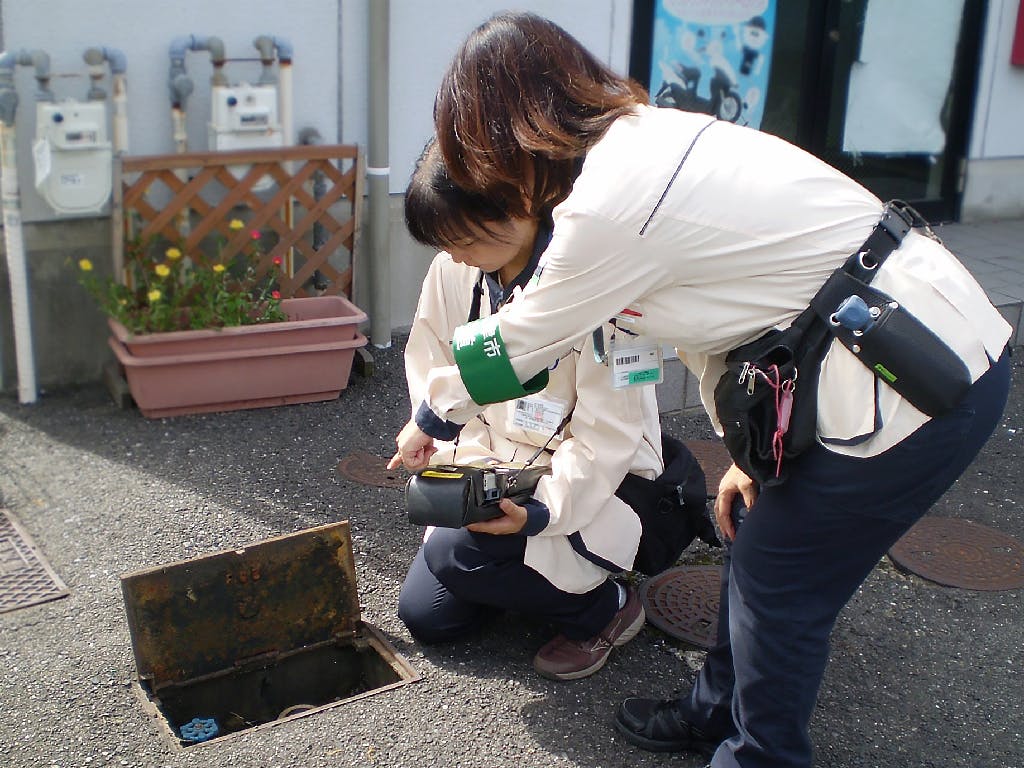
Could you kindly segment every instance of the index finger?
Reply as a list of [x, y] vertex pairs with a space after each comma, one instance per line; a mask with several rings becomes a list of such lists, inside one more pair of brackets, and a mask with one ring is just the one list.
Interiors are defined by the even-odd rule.
[[401, 466], [403, 462], [402, 461], [401, 452], [396, 452], [386, 465], [386, 469], [395, 469]]

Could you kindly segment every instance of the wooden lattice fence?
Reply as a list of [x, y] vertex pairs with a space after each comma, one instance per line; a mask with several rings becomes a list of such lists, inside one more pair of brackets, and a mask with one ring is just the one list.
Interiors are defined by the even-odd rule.
[[[114, 189], [122, 194], [114, 225], [123, 227], [125, 242], [180, 246], [185, 254], [209, 248], [215, 240], [217, 258], [226, 264], [251, 245], [253, 231], [259, 231], [262, 254], [256, 272], [264, 275], [276, 258], [285, 268], [279, 289], [283, 297], [351, 293], [354, 279], [354, 253], [360, 216], [363, 171], [358, 147], [350, 145], [316, 145], [275, 149], [154, 156], [123, 157], [119, 166], [120, 183]], [[242, 218], [246, 227], [237, 231], [228, 227], [233, 218]], [[261, 180], [268, 175], [273, 181], [272, 186]], [[320, 288], [312, 286], [314, 275]]]

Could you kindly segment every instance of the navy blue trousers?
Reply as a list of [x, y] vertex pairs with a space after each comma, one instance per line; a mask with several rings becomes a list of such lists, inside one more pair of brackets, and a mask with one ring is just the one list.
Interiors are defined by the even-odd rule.
[[416, 555], [400, 592], [398, 614], [415, 638], [424, 644], [453, 640], [473, 630], [497, 610], [508, 610], [540, 616], [555, 623], [561, 633], [572, 639], [581, 640], [596, 636], [612, 619], [618, 608], [618, 590], [610, 579], [589, 592], [577, 594], [562, 591], [524, 563], [526, 537], [519, 535], [496, 536], [459, 529], [438, 528], [434, 530]]
[[691, 723], [724, 740], [713, 757], [712, 768], [806, 768], [813, 762], [808, 727], [828, 657], [830, 634], [839, 613], [882, 556], [929, 509], [970, 464], [997, 425], [1007, 399], [1010, 365], [1005, 355], [975, 383], [956, 409], [932, 420], [897, 445], [875, 457], [855, 458], [838, 455], [819, 446], [798, 457], [785, 484], [764, 489], [748, 514], [740, 504], [735, 514], [742, 520], [723, 567], [717, 646], [709, 653], [688, 699], [680, 703]]

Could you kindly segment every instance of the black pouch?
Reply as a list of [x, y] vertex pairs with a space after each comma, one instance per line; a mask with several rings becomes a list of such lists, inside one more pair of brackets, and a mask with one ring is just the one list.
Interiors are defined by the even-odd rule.
[[651, 480], [628, 473], [617, 490], [615, 495], [630, 505], [640, 519], [643, 529], [634, 568], [649, 575], [654, 575], [672, 566], [694, 538], [699, 538], [712, 546], [720, 546], [707, 507], [707, 496], [705, 476], [699, 464], [683, 443], [669, 435], [662, 435], [662, 445], [665, 470], [658, 478]]
[[531, 497], [541, 477], [550, 472], [550, 467], [532, 465], [525, 467], [506, 464], [470, 465], [433, 465], [413, 475], [408, 480], [405, 493], [408, 518], [412, 524], [454, 528], [460, 528], [469, 524], [499, 517], [503, 514], [498, 505], [503, 497], [520, 504]]
[[[836, 272], [812, 302], [812, 306], [829, 325], [831, 332], [879, 378], [928, 416], [937, 416], [953, 408], [964, 397], [972, 382], [970, 372], [961, 358], [930, 330], [890, 296], [843, 272]], [[841, 300], [854, 295], [859, 296], [871, 310], [871, 322], [864, 330], [852, 330], [840, 324], [834, 314]]]
[[730, 456], [739, 468], [763, 487], [782, 483], [788, 475], [788, 462], [814, 444], [816, 437], [818, 370], [831, 338], [824, 323], [808, 308], [784, 331], [775, 330], [730, 352], [726, 358], [728, 369], [719, 379], [714, 392], [716, 411], [723, 430], [723, 439]]

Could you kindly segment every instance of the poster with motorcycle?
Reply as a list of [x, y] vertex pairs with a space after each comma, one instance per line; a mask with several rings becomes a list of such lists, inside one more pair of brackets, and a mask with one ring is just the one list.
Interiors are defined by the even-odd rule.
[[760, 129], [769, 77], [777, 0], [655, 0], [650, 83], [651, 100], [655, 105], [712, 114], [720, 119]]

